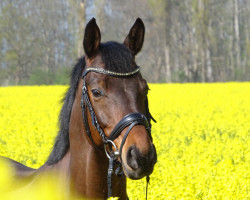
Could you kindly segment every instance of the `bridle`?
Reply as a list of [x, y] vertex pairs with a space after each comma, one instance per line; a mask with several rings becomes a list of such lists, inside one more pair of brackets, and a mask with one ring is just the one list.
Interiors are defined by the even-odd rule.
[[[109, 164], [107, 180], [108, 184], [108, 198], [112, 196], [112, 181], [111, 181], [113, 173], [114, 166], [114, 162], [119, 163], [119, 165], [116, 171], [118, 175], [121, 168], [121, 164], [118, 160], [119, 155], [122, 163], [122, 149], [127, 137], [131, 130], [135, 125], [144, 125], [152, 141], [151, 130], [151, 122], [150, 124], [151, 119], [156, 122], [149, 112], [148, 103], [147, 97], [145, 101], [146, 111], [146, 116], [140, 113], [130, 113], [120, 120], [111, 133], [107, 138], [98, 120], [91, 103], [88, 92], [85, 78], [88, 73], [93, 72], [121, 78], [127, 78], [132, 76], [139, 72], [140, 69], [138, 65], [135, 70], [125, 73], [120, 73], [107, 70], [102, 68], [94, 67], [88, 67], [90, 68], [85, 67], [85, 71], [83, 73], [83, 83], [81, 103], [83, 121], [85, 129], [87, 135], [90, 139], [94, 146], [98, 148], [93, 139], [90, 131], [87, 116], [87, 108], [89, 111], [91, 116], [92, 124], [98, 132], [102, 139], [104, 145], [104, 149], [107, 156], [109, 160]], [[120, 152], [117, 148], [113, 141], [117, 138], [126, 127], [128, 128], [125, 133], [120, 147]], [[149, 177], [147, 177], [147, 184], [146, 188], [148, 187]], [[146, 199], [147, 197], [147, 188], [146, 190]], [[113, 152], [112, 145], [115, 149]]]

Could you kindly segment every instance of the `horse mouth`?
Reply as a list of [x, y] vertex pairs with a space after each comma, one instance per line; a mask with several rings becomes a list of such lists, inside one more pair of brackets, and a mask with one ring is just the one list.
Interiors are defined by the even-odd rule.
[[131, 170], [125, 167], [124, 166], [123, 164], [124, 173], [127, 177], [133, 180], [137, 180], [149, 175], [152, 174], [154, 166], [153, 166], [147, 170], [139, 169], [135, 170]]
[[122, 163], [123, 170], [125, 175], [129, 178], [133, 180], [137, 180], [143, 178], [144, 176], [148, 176], [153, 173], [154, 167], [155, 163], [156, 165], [157, 160], [157, 156], [156, 151], [154, 145], [153, 146], [152, 144], [151, 149], [146, 155], [141, 155], [136, 147], [130, 147], [128, 151], [127, 152], [126, 161]]

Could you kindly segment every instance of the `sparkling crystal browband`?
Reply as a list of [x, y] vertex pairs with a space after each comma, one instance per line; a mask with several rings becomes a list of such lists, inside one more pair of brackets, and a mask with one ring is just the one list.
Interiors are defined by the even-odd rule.
[[137, 68], [133, 71], [124, 73], [109, 71], [110, 70], [106, 70], [102, 68], [91, 67], [86, 69], [84, 72], [83, 76], [86, 76], [87, 73], [92, 72], [100, 73], [112, 76], [121, 77], [123, 77], [130, 76], [137, 73], [140, 69], [140, 68], [138, 65]]

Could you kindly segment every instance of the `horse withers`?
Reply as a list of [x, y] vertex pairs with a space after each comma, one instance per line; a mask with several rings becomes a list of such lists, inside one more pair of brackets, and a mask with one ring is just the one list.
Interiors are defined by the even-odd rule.
[[[60, 128], [52, 151], [46, 163], [38, 169], [32, 169], [10, 159], [7, 160], [14, 166], [17, 178], [31, 181], [40, 174], [44, 174], [50, 171], [55, 171], [66, 180], [69, 193], [79, 197], [99, 199], [105, 199], [111, 196], [120, 197], [120, 199], [128, 199], [126, 191], [126, 177], [133, 179], [140, 179], [144, 177], [148, 177], [152, 172], [157, 159], [155, 147], [152, 141], [151, 130], [151, 119], [153, 119], [149, 111], [147, 94], [149, 89], [147, 83], [142, 77], [139, 66], [135, 63], [135, 57], [141, 49], [143, 45], [145, 29], [142, 20], [138, 18], [132, 27], [123, 43], [111, 42], [101, 43], [101, 34], [94, 18], [88, 22], [85, 31], [83, 46], [86, 55], [80, 59], [72, 70], [70, 86], [66, 94], [60, 116]], [[118, 176], [113, 175], [115, 171]]]

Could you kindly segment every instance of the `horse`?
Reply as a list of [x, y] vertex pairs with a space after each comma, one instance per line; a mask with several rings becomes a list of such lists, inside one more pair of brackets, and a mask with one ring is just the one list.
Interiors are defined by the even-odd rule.
[[84, 56], [78, 60], [72, 71], [71, 76], [70, 85], [65, 96], [59, 119], [59, 131], [50, 155], [44, 165], [37, 169], [33, 169], [26, 166], [13, 160], [6, 158], [15, 170], [15, 177], [19, 179], [26, 179], [27, 184], [40, 174], [44, 174], [50, 171], [57, 171], [60, 176], [64, 177], [67, 182], [67, 186], [70, 194], [89, 199], [106, 199], [111, 196], [119, 197], [119, 199], [128, 199], [126, 188], [126, 177], [133, 179], [140, 179], [144, 177], [148, 177], [153, 171], [157, 158], [156, 150], [152, 140], [151, 129], [151, 120], [154, 120], [149, 111], [147, 94], [149, 89], [146, 81], [142, 76], [140, 72], [140, 67], [136, 64], [135, 57], [141, 49], [143, 45], [145, 32], [145, 27], [143, 21], [139, 18], [135, 21], [123, 43], [120, 43], [112, 41], [101, 43], [101, 33], [94, 17], [86, 25], [83, 41]]

